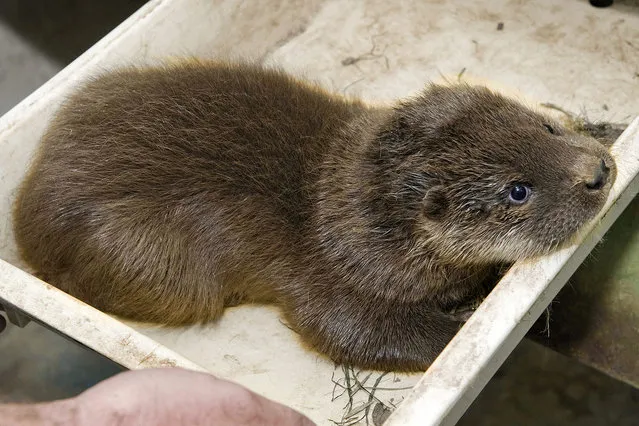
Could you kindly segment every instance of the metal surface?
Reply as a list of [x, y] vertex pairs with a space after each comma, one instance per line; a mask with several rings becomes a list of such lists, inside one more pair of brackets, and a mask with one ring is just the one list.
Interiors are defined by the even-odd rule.
[[[16, 309], [4, 302], [0, 307], [4, 307], [0, 310], [4, 310], [9, 321], [11, 323], [23, 329], [30, 321], [29, 317], [17, 309]], [[0, 302], [2, 302], [1, 298]]]

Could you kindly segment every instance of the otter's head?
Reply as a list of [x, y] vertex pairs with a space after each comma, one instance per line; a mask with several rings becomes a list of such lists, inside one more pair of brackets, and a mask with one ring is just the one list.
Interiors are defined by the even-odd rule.
[[403, 103], [396, 107], [389, 126], [377, 136], [384, 146], [378, 156], [392, 159], [389, 194], [399, 202], [410, 198], [411, 230], [417, 242], [435, 249], [441, 257], [459, 262], [494, 261], [508, 262], [549, 252], [563, 245], [603, 207], [616, 176], [615, 163], [605, 147], [592, 138], [578, 134], [514, 101], [483, 88], [463, 85], [450, 87], [432, 86], [419, 96]]

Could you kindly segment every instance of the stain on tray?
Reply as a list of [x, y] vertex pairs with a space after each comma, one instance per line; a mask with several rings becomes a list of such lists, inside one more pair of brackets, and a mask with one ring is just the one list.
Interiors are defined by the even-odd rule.
[[566, 36], [565, 32], [561, 31], [561, 25], [554, 23], [551, 23], [538, 27], [533, 33], [533, 37], [538, 41], [548, 44], [553, 44], [562, 39]]

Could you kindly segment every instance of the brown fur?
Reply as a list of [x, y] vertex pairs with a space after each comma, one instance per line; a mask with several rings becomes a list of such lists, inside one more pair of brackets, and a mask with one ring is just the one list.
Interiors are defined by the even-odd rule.
[[[425, 369], [460, 327], [444, 312], [474, 295], [492, 265], [549, 252], [567, 240], [602, 207], [615, 174], [614, 163], [603, 146], [484, 88], [460, 85], [452, 87], [428, 86], [421, 95], [398, 103], [394, 108], [370, 107], [359, 101], [332, 96], [277, 71], [250, 65], [229, 65], [197, 62], [149, 69], [124, 69], [106, 74], [88, 83], [66, 101], [44, 135], [39, 153], [16, 201], [15, 233], [24, 258], [50, 282], [98, 308], [131, 319], [176, 325], [210, 321], [219, 317], [225, 306], [241, 302], [276, 302], [303, 339], [336, 361], [372, 368], [403, 370]], [[512, 182], [528, 182], [534, 189], [529, 203], [517, 207], [507, 201]], [[598, 190], [586, 189], [603, 158], [611, 170], [608, 181]], [[543, 125], [554, 125], [554, 135]]]

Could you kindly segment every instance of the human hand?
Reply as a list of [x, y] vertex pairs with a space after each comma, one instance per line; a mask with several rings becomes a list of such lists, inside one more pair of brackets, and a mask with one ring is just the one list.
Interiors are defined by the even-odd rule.
[[314, 426], [312, 422], [304, 416], [289, 408], [261, 396], [237, 384], [205, 374], [176, 368], [167, 368], [123, 372], [102, 382], [74, 398], [38, 404], [14, 404], [0, 405], [0, 426], [50, 426], [63, 424], [78, 426], [170, 426], [178, 425], [191, 426], [272, 426]]
[[75, 398], [79, 425], [155, 425], [160, 426], [167, 425], [242, 425], [313, 426], [312, 422], [304, 416], [289, 408], [265, 398], [237, 384], [206, 374], [175, 368], [130, 371], [120, 374], [104, 381]]

